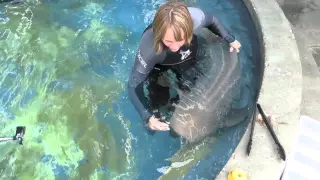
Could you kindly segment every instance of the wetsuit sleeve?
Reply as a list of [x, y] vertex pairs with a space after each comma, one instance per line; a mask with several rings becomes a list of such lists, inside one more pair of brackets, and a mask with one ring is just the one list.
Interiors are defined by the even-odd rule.
[[147, 123], [147, 121], [151, 115], [151, 114], [148, 109], [146, 104], [145, 101], [142, 101], [141, 98], [145, 98], [143, 90], [143, 86], [144, 82], [148, 76], [148, 74], [144, 74], [139, 72], [134, 68], [131, 73], [131, 74], [128, 85], [128, 93], [130, 100], [133, 104], [143, 120], [145, 126]]
[[150, 116], [152, 115], [148, 107], [147, 100], [143, 101], [140, 99], [147, 99], [144, 95], [143, 89], [143, 85], [145, 81], [149, 75], [154, 66], [161, 60], [160, 56], [155, 53], [153, 49], [153, 36], [150, 31], [146, 31], [142, 37], [140, 45], [135, 58], [134, 66], [132, 70], [128, 84], [128, 89], [129, 97], [131, 101], [140, 115], [146, 125]]
[[189, 8], [188, 8], [190, 12], [194, 22], [194, 29], [198, 29], [200, 27], [204, 27], [208, 28], [211, 32], [221, 37], [230, 43], [235, 41], [235, 38], [222, 24], [215, 16], [209, 13], [205, 12], [198, 8], [191, 7]]

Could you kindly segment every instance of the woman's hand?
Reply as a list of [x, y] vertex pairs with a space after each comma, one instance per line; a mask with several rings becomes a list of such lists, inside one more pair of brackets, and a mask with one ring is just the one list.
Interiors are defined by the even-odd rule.
[[230, 43], [230, 51], [231, 53], [234, 49], [238, 52], [241, 51], [239, 50], [241, 46], [240, 41], [239, 43], [236, 39], [234, 42]]
[[170, 130], [169, 125], [171, 123], [167, 122], [161, 122], [160, 119], [156, 118], [155, 116], [151, 116], [149, 120], [149, 121], [148, 125], [151, 130], [163, 131], [167, 131]]

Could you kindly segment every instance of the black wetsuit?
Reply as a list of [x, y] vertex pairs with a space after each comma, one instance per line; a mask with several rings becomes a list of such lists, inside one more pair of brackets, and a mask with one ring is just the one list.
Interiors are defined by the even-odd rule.
[[[176, 52], [172, 52], [164, 45], [164, 49], [160, 54], [156, 54], [153, 44], [154, 42], [153, 29], [151, 25], [146, 28], [143, 34], [138, 51], [136, 55], [134, 66], [129, 80], [128, 87], [129, 98], [146, 124], [153, 113], [150, 107], [156, 101], [163, 101], [160, 96], [155, 95], [154, 93], [169, 92], [156, 85], [157, 77], [158, 79], [160, 73], [170, 69], [176, 74], [178, 80], [183, 80], [182, 75], [175, 69], [183, 69], [185, 72], [193, 66], [194, 64], [197, 51], [197, 34], [201, 28], [205, 27], [215, 34], [221, 37], [231, 44], [236, 38], [228, 32], [228, 31], [213, 15], [205, 13], [200, 8], [189, 7], [188, 9], [192, 17], [194, 25], [193, 29], [194, 31], [193, 39], [189, 47], [183, 46]], [[146, 98], [144, 94], [143, 86], [145, 81], [149, 81], [149, 86], [156, 86], [152, 89], [157, 89], [156, 92], [149, 91], [149, 104], [147, 101], [143, 101], [142, 98]]]

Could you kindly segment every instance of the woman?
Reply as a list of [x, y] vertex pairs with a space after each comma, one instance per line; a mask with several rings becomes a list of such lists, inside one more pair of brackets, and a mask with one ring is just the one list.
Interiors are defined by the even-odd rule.
[[[169, 93], [168, 89], [164, 89], [156, 85], [159, 75], [163, 72], [169, 69], [176, 73], [177, 79], [181, 81], [185, 79], [184, 74], [180, 74], [177, 70], [186, 72], [192, 68], [194, 64], [197, 51], [197, 34], [201, 28], [207, 27], [213, 33], [219, 36], [225, 40], [230, 44], [230, 52], [235, 50], [239, 53], [240, 44], [233, 35], [229, 33], [213, 15], [205, 13], [200, 8], [188, 7], [183, 2], [167, 2], [158, 9], [155, 15], [153, 23], [146, 28], [143, 34], [136, 57], [134, 65], [128, 85], [129, 97], [145, 123], [145, 127], [153, 131], [165, 131], [169, 130], [169, 122], [161, 121], [152, 111], [150, 107], [155, 104], [160, 103], [159, 101], [166, 101], [166, 98], [162, 98], [158, 93]], [[143, 89], [143, 85], [146, 80], [155, 91], [149, 91], [150, 95], [149, 105], [139, 99], [144, 97]], [[155, 108], [158, 106], [152, 106]]]

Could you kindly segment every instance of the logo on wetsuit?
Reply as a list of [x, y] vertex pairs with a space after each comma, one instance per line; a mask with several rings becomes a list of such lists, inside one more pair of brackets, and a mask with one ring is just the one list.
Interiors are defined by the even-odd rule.
[[184, 59], [188, 58], [191, 53], [190, 49], [189, 49], [186, 51], [179, 50], [181, 51], [179, 52], [181, 55], [181, 60], [186, 60]]
[[140, 49], [138, 52], [138, 58], [140, 62], [143, 66], [145, 69], [147, 66], [147, 65], [145, 61], [143, 59], [140, 54]]

